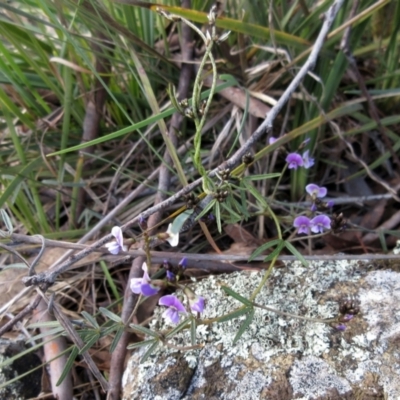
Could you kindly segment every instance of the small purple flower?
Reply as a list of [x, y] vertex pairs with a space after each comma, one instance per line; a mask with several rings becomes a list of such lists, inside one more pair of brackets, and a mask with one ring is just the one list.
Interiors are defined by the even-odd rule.
[[108, 250], [111, 254], [116, 255], [121, 251], [126, 251], [126, 246], [123, 245], [123, 234], [121, 228], [117, 226], [114, 226], [111, 231], [111, 233], [115, 238], [116, 240], [112, 242], [105, 244]]
[[148, 227], [146, 218], [145, 218], [142, 216], [140, 216], [139, 220], [139, 224], [140, 228], [144, 231], [147, 230]]
[[309, 234], [310, 226], [310, 220], [308, 217], [304, 216], [298, 216], [300, 217], [296, 217], [293, 223], [293, 226], [298, 229], [298, 234], [304, 233], [305, 235]]
[[352, 314], [346, 314], [340, 319], [344, 322], [347, 322], [353, 319], [354, 317], [354, 315]]
[[190, 305], [192, 311], [196, 312], [201, 313], [204, 311], [205, 303], [205, 299], [201, 296], [196, 296], [196, 300], [194, 301], [189, 301]]
[[169, 308], [163, 313], [163, 317], [167, 320], [176, 325], [179, 321], [179, 313], [186, 313], [186, 309], [177, 297], [173, 295], [164, 295], [166, 296], [162, 296], [159, 300], [159, 305], [166, 306]]
[[187, 258], [185, 257], [183, 257], [179, 263], [178, 265], [181, 269], [185, 269], [187, 266]]
[[176, 280], [176, 277], [174, 273], [168, 270], [167, 269], [166, 274], [167, 280], [172, 282]]
[[286, 161], [288, 164], [288, 168], [291, 169], [296, 169], [299, 167], [303, 166], [304, 162], [302, 157], [297, 153], [291, 153], [286, 157]]
[[268, 141], [269, 145], [271, 145], [277, 141], [278, 139], [274, 137], [270, 137]]
[[132, 278], [130, 284], [130, 288], [133, 293], [137, 294], [141, 294], [144, 296], [148, 297], [154, 295], [161, 289], [153, 285], [151, 285], [151, 280], [148, 273], [148, 268], [146, 262], [144, 262], [142, 266], [142, 270], [144, 271], [143, 276], [142, 278]]
[[314, 164], [315, 163], [314, 158], [309, 157], [309, 150], [306, 150], [303, 154], [302, 159], [303, 157], [303, 167], [307, 169], [312, 167]]
[[331, 200], [326, 203], [326, 207], [331, 208], [334, 206], [334, 201]]
[[190, 307], [192, 311], [200, 313], [203, 312], [205, 305], [205, 299], [201, 296], [196, 295], [189, 287], [185, 287], [184, 291], [189, 301]]
[[344, 324], [339, 324], [335, 326], [336, 329], [340, 331], [345, 331], [346, 329], [346, 325]]
[[310, 222], [311, 231], [314, 233], [323, 233], [324, 229], [328, 229], [327, 230], [331, 229], [331, 219], [327, 216], [323, 214], [322, 214], [313, 218]]
[[322, 198], [326, 196], [327, 192], [327, 188], [323, 187], [319, 187], [318, 185], [311, 183], [312, 184], [308, 184], [305, 189], [310, 196], [317, 198]]

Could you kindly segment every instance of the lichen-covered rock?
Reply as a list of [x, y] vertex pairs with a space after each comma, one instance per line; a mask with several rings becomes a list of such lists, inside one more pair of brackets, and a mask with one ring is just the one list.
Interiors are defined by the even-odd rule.
[[[31, 352], [11, 362], [11, 359], [26, 349], [24, 340], [11, 340], [0, 338], [0, 399], [9, 400], [23, 400], [37, 396], [40, 392], [41, 388], [41, 380], [42, 370], [37, 368], [41, 363], [40, 358]], [[36, 368], [34, 372], [15, 380], [18, 377]]]
[[[197, 327], [197, 343], [204, 345], [200, 350], [176, 351], [177, 347], [190, 346], [190, 331], [182, 331], [170, 341], [175, 347], [162, 347], [145, 362], [140, 364], [145, 348], [132, 354], [124, 378], [124, 399], [150, 400], [201, 399], [243, 400], [264, 399], [278, 400], [301, 399], [364, 399], [400, 400], [400, 274], [392, 270], [376, 269], [376, 265], [352, 261], [311, 262], [307, 268], [296, 262], [288, 262], [284, 268], [275, 269], [256, 298], [254, 302], [289, 313], [320, 319], [334, 318], [338, 313], [340, 299], [354, 296], [358, 299], [361, 312], [347, 326], [346, 331], [341, 332], [328, 325], [286, 317], [256, 307], [253, 321], [234, 347], [232, 342], [246, 316], [219, 324], [201, 325]], [[213, 276], [196, 284], [196, 293], [206, 298], [208, 304], [201, 318], [208, 319], [219, 317], [238, 308], [242, 305], [220, 289], [222, 284], [248, 298], [260, 283], [263, 273], [244, 272], [229, 275]], [[158, 310], [150, 328], [157, 330], [167, 329]]]

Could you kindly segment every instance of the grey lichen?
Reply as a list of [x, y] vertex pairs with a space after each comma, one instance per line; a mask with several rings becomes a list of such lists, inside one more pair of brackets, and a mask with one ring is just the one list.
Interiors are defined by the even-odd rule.
[[300, 360], [296, 360], [291, 371], [289, 380], [294, 392], [295, 397], [299, 395], [310, 400], [319, 398], [328, 395], [337, 397], [337, 395], [342, 396], [351, 391], [352, 388], [347, 380], [338, 376], [326, 362], [314, 356], [307, 356]]
[[[297, 262], [289, 263], [283, 268], [275, 269], [255, 301], [286, 312], [322, 319], [334, 317], [338, 311], [340, 297], [354, 295], [359, 298], [362, 315], [355, 318], [345, 333], [336, 331], [328, 325], [284, 317], [275, 313], [260, 309], [256, 309], [253, 321], [234, 347], [232, 342], [245, 317], [218, 324], [200, 325], [197, 330], [197, 343], [204, 345], [202, 349], [182, 353], [170, 348], [162, 348], [143, 364], [138, 364], [143, 351], [133, 355], [128, 369], [134, 372], [126, 380], [132, 382], [125, 387], [125, 399], [159, 399], [172, 400], [176, 398], [189, 400], [206, 399], [250, 399], [287, 400], [300, 397], [304, 399], [336, 399], [367, 395], [384, 396], [391, 400], [398, 400], [400, 396], [398, 380], [400, 359], [399, 350], [392, 345], [397, 341], [400, 319], [399, 298], [400, 274], [390, 271], [379, 271], [368, 273], [369, 265], [354, 261], [312, 262], [308, 268]], [[258, 285], [263, 273], [244, 272], [228, 275], [212, 276], [195, 284], [196, 293], [208, 299], [202, 319], [217, 318], [238, 308], [242, 305], [220, 289], [225, 284], [244, 297], [249, 297]], [[189, 331], [182, 331], [171, 340], [175, 346], [186, 346], [190, 344]], [[150, 328], [165, 330], [161, 315], [163, 310], [157, 310]], [[309, 378], [306, 372], [313, 370], [314, 378]]]

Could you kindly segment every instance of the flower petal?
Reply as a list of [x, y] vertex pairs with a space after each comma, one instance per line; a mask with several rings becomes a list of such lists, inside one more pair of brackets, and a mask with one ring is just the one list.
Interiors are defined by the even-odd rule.
[[147, 283], [141, 285], [141, 292], [144, 296], [148, 297], [157, 294], [160, 289], [161, 288], [159, 288]]
[[141, 292], [142, 278], [132, 278], [130, 284], [130, 288], [132, 292], [136, 294], [140, 294]]
[[162, 315], [165, 319], [170, 321], [170, 322], [174, 324], [178, 324], [179, 320], [179, 313], [175, 310], [171, 308], [166, 309]]
[[199, 313], [203, 312], [205, 305], [205, 301], [203, 297], [201, 296], [197, 296], [197, 300], [191, 304], [191, 310]]
[[110, 253], [114, 255], [117, 255], [121, 249], [119, 245], [116, 241], [112, 241], [114, 242], [106, 243], [105, 245]]
[[177, 297], [173, 295], [164, 295], [166, 296], [162, 296], [159, 300], [159, 305], [168, 306], [166, 307], [171, 307], [177, 310], [177, 311], [186, 313], [186, 309]]

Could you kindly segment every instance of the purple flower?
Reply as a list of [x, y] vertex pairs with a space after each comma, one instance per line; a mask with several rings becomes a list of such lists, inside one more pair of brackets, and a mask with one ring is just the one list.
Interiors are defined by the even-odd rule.
[[313, 218], [310, 222], [311, 231], [314, 233], [323, 233], [323, 229], [327, 229], [327, 230], [331, 228], [331, 219], [327, 216], [323, 214], [322, 214]]
[[326, 203], [326, 207], [331, 208], [334, 206], [334, 201], [331, 200]]
[[296, 217], [293, 223], [293, 226], [298, 229], [298, 234], [304, 233], [305, 235], [309, 234], [310, 226], [310, 222], [311, 222], [309, 218], [305, 216], [298, 216], [300, 217]]
[[205, 305], [205, 299], [201, 296], [196, 295], [189, 287], [185, 287], [184, 291], [189, 301], [190, 307], [192, 311], [200, 313], [203, 312]]
[[172, 282], [176, 280], [176, 277], [174, 273], [168, 270], [167, 269], [166, 274], [167, 280]]
[[291, 169], [296, 169], [299, 167], [303, 166], [304, 162], [302, 157], [297, 153], [291, 153], [286, 157], [286, 161], [288, 164], [288, 168]]
[[270, 137], [268, 141], [269, 145], [271, 145], [278, 140], [278, 139], [274, 137]]
[[303, 167], [307, 169], [312, 167], [314, 164], [314, 158], [309, 157], [309, 150], [306, 150], [303, 154], [302, 159], [303, 157]]
[[130, 288], [134, 294], [141, 294], [146, 297], [154, 295], [158, 292], [160, 288], [151, 285], [151, 280], [148, 273], [148, 268], [146, 262], [144, 262], [142, 266], [142, 270], [144, 271], [143, 277], [141, 278], [132, 278], [130, 284]]
[[344, 322], [347, 322], [353, 319], [354, 317], [354, 315], [352, 314], [346, 314], [340, 319]]
[[185, 269], [187, 266], [187, 258], [185, 257], [183, 257], [179, 263], [178, 266], [183, 269]]
[[147, 230], [147, 222], [146, 218], [145, 218], [142, 216], [140, 216], [139, 220], [139, 224], [140, 228], [144, 231]]
[[191, 310], [196, 312], [201, 313], [203, 312], [205, 305], [205, 299], [201, 296], [196, 296], [196, 300], [194, 301], [189, 301], [191, 309]]
[[323, 187], [319, 187], [318, 185], [311, 183], [312, 184], [308, 184], [305, 189], [306, 189], [307, 193], [313, 197], [318, 198], [322, 198], [326, 196], [327, 192], [327, 188]]
[[176, 324], [179, 322], [179, 313], [186, 313], [186, 309], [185, 308], [178, 298], [173, 295], [164, 295], [166, 296], [162, 296], [159, 300], [159, 305], [166, 306], [169, 308], [165, 311], [164, 310], [163, 316], [165, 319], [170, 321], [171, 323]]
[[116, 255], [121, 251], [125, 251], [127, 250], [126, 246], [123, 245], [123, 236], [121, 228], [117, 226], [114, 226], [111, 231], [111, 233], [115, 238], [116, 240], [112, 242], [105, 244], [108, 250], [111, 254]]
[[346, 329], [346, 325], [344, 324], [339, 324], [335, 326], [336, 329], [340, 331], [345, 331]]

